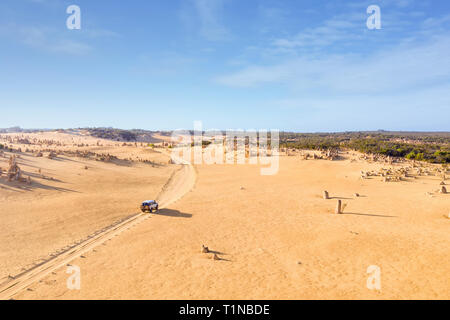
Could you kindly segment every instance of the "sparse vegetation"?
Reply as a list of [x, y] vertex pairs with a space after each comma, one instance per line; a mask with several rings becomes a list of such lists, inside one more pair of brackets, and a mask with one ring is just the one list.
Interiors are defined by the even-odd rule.
[[362, 152], [368, 154], [377, 154], [394, 157], [401, 157], [413, 160], [424, 161], [435, 163], [450, 163], [450, 133], [437, 133], [433, 135], [432, 133], [382, 133], [378, 132], [374, 133], [354, 132], [352, 133], [309, 134], [283, 133], [280, 134], [280, 148], [287, 148], [306, 149], [319, 150], [338, 149], [345, 148]]
[[90, 128], [92, 129], [88, 129], [91, 135], [99, 138], [120, 141], [135, 141], [137, 140], [137, 136], [134, 132], [126, 130], [110, 128]]
[[[202, 147], [205, 147], [211, 144], [213, 142], [204, 140], [202, 142]], [[194, 147], [195, 143], [193, 141], [191, 144], [191, 147]]]
[[[125, 130], [121, 129], [111, 128], [83, 128], [86, 130], [93, 136], [99, 138], [111, 140], [115, 141], [140, 142], [152, 142], [153, 140], [152, 136], [156, 131], [151, 131], [140, 129]], [[162, 135], [168, 135], [168, 132], [158, 132]]]

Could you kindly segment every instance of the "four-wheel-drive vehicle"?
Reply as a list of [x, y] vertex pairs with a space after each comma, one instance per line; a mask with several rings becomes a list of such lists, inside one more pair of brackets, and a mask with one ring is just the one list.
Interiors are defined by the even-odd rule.
[[141, 205], [141, 207], [140, 207], [142, 212], [146, 212], [147, 211], [151, 213], [154, 209], [155, 212], [158, 211], [158, 203], [154, 200], [146, 200], [148, 201], [144, 201]]

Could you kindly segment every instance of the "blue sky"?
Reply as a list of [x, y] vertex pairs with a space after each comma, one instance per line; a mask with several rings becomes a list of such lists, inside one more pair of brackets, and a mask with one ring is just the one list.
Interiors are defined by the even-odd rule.
[[[450, 2], [426, 0], [335, 1], [307, 0], [170, 0], [107, 1], [103, 0], [1, 0], [0, 5], [0, 127], [21, 126], [27, 128], [63, 128], [93, 126], [109, 126], [123, 128], [163, 129], [192, 128], [194, 120], [202, 120], [204, 129], [272, 128], [304, 132], [387, 129], [392, 130], [450, 131]], [[81, 7], [81, 30], [67, 30], [66, 25], [66, 8], [73, 3]], [[366, 25], [368, 5], [378, 5], [381, 11], [382, 30], [369, 30]]]

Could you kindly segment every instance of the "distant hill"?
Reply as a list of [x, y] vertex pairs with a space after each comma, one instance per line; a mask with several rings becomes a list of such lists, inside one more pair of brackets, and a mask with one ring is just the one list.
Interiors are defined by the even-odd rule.
[[29, 133], [41, 131], [54, 131], [50, 129], [22, 129], [21, 127], [17, 126], [14, 127], [6, 128], [0, 128], [0, 133], [22, 133], [20, 132]]
[[117, 141], [136, 142], [149, 142], [147, 143], [156, 142], [161, 141], [153, 136], [158, 133], [165, 136], [170, 134], [170, 132], [152, 131], [140, 129], [135, 129], [127, 130], [112, 128], [84, 128], [82, 129], [88, 131], [90, 135], [100, 138], [105, 139]]

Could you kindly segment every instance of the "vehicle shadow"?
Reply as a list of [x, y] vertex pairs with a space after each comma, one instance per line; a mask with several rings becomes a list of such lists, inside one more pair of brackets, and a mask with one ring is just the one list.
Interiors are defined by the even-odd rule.
[[170, 209], [166, 209], [159, 209], [157, 213], [156, 214], [164, 216], [174, 217], [191, 218], [192, 216], [192, 214], [187, 213], [183, 213], [178, 210]]

